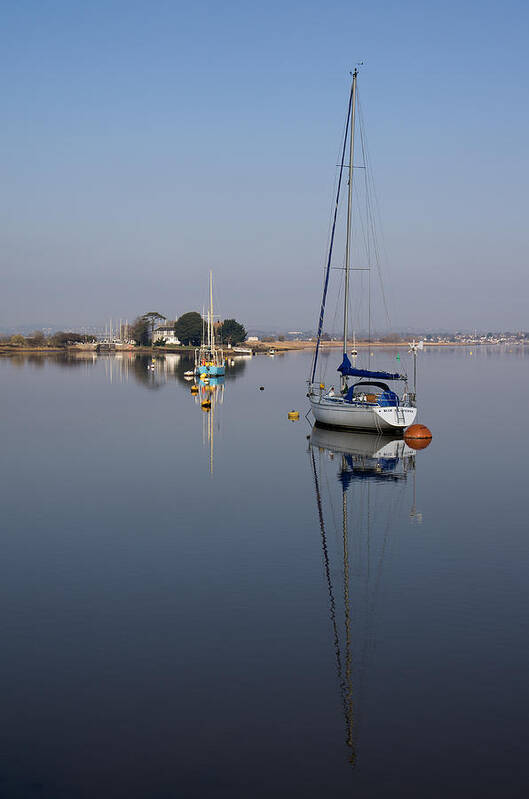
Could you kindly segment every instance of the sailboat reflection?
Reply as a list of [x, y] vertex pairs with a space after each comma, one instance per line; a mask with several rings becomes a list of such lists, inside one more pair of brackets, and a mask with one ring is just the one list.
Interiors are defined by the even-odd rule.
[[204, 413], [203, 420], [203, 445], [209, 447], [209, 467], [210, 475], [213, 476], [214, 466], [214, 439], [215, 427], [219, 428], [220, 422], [218, 406], [222, 406], [224, 398], [224, 390], [225, 388], [224, 377], [210, 377], [203, 380], [201, 379], [194, 383], [191, 388], [191, 394], [194, 398], [196, 404], [200, 405], [201, 409]]
[[355, 766], [357, 759], [357, 745], [361, 714], [360, 698], [363, 693], [370, 655], [374, 647], [374, 624], [378, 598], [381, 593], [383, 566], [389, 548], [390, 530], [402, 511], [402, 502], [408, 490], [408, 475], [413, 475], [413, 512], [417, 518], [415, 503], [415, 465], [416, 453], [402, 438], [332, 430], [315, 426], [312, 431], [308, 449], [315, 490], [325, 577], [327, 589], [338, 680], [345, 721], [345, 738], [350, 765]]

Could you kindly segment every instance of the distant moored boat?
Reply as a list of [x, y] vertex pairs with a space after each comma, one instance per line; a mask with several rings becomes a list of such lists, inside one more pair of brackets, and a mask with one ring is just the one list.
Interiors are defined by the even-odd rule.
[[212, 272], [210, 271], [209, 289], [210, 299], [210, 303], [207, 315], [207, 321], [203, 336], [202, 344], [195, 352], [195, 374], [199, 375], [218, 376], [223, 376], [225, 373], [225, 366], [223, 350], [216, 345], [213, 318], [213, 303]]

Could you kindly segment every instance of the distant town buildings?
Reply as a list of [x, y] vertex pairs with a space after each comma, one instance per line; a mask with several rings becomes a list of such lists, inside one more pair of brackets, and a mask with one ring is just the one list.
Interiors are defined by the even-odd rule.
[[510, 332], [496, 332], [480, 333], [476, 331], [473, 333], [468, 333], [457, 332], [453, 334], [448, 333], [434, 334], [428, 334], [423, 336], [425, 344], [432, 343], [447, 344], [452, 343], [474, 345], [493, 345], [516, 344], [525, 344], [529, 343], [529, 333], [521, 331], [516, 333]]

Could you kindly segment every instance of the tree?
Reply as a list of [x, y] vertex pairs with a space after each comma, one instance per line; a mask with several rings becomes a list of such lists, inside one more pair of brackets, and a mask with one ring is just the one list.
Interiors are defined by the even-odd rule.
[[31, 346], [40, 347], [44, 347], [46, 340], [43, 331], [34, 331], [31, 335], [27, 340]]
[[50, 341], [51, 345], [55, 347], [61, 347], [65, 346], [68, 339], [68, 334], [63, 331], [58, 331], [51, 336]]
[[202, 337], [203, 321], [201, 315], [197, 312], [193, 311], [186, 313], [179, 317], [175, 325], [175, 334], [182, 344], [187, 345], [192, 345], [196, 346], [200, 345]]
[[56, 347], [63, 347], [69, 344], [84, 342], [88, 340], [93, 340], [93, 336], [87, 336], [73, 332], [58, 331], [51, 338], [52, 345]]
[[150, 328], [151, 340], [152, 343], [154, 331], [157, 321], [165, 321], [166, 317], [162, 315], [157, 312], [149, 312], [145, 314], [143, 316]]
[[20, 334], [14, 334], [16, 335], [12, 335], [10, 339], [10, 343], [14, 345], [24, 345], [26, 342], [25, 337]]
[[226, 344], [228, 343], [234, 345], [238, 344], [245, 340], [247, 335], [245, 327], [234, 319], [225, 319], [220, 327], [220, 336], [222, 343]]
[[129, 335], [135, 342], [139, 346], [149, 346], [149, 323], [145, 316], [138, 316], [129, 327]]

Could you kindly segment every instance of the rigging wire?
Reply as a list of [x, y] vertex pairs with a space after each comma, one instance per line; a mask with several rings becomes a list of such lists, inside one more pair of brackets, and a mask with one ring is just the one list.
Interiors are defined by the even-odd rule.
[[366, 133], [366, 127], [362, 104], [358, 95], [358, 112], [360, 140], [363, 163], [365, 167], [363, 171], [366, 196], [366, 208], [369, 224], [374, 261], [377, 271], [379, 279], [382, 298], [388, 324], [389, 327], [391, 323], [384, 285], [380, 254], [380, 250], [377, 233], [377, 226], [382, 231], [381, 215], [368, 149]]
[[311, 383], [313, 383], [317, 364], [321, 334], [323, 323], [330, 271], [336, 224], [342, 182], [343, 170], [349, 125], [353, 96], [353, 89], [351, 88], [348, 107], [343, 144], [340, 162], [341, 166], [338, 179], [338, 183], [333, 218], [326, 270], [325, 275], [322, 300], [318, 325], [317, 339], [311, 372]]

